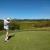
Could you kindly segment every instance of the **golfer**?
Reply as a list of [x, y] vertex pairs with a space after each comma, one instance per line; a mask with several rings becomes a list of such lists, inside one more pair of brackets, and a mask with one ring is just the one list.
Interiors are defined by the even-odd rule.
[[4, 28], [6, 31], [5, 41], [8, 41], [8, 35], [9, 25], [10, 21], [9, 23], [9, 18], [5, 19], [4, 20]]

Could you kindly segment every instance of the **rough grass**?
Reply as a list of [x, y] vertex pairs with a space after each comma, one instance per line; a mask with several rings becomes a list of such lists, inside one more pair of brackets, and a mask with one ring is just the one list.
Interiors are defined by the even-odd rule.
[[27, 28], [25, 25], [21, 27], [21, 30], [32, 31], [50, 31], [50, 27], [30, 27], [28, 24]]
[[5, 35], [4, 34], [0, 36], [0, 50], [50, 50], [50, 31], [22, 31], [20, 32], [14, 32], [14, 36], [11, 37], [8, 42], [4, 42], [4, 37]]

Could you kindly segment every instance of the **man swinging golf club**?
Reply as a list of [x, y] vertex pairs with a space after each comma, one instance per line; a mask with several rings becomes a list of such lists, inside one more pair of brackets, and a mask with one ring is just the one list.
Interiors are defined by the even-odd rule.
[[8, 32], [9, 28], [10, 18], [6, 18], [8, 19], [4, 19], [4, 28], [6, 31], [5, 41], [8, 41]]

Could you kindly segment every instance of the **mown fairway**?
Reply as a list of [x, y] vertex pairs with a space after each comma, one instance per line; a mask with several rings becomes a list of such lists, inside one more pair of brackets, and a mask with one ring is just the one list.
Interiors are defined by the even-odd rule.
[[[0, 50], [50, 50], [50, 31], [23, 31], [19, 32], [14, 32], [15, 35], [14, 36], [10, 38], [8, 42], [4, 42], [4, 37], [5, 35], [4, 34], [0, 36]], [[1, 31], [0, 35], [2, 33]]]

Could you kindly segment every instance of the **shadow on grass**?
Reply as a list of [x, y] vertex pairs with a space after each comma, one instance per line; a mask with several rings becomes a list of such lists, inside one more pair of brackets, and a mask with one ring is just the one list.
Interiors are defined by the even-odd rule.
[[9, 40], [16, 35], [14, 33], [13, 35], [9, 35], [8, 40]]

